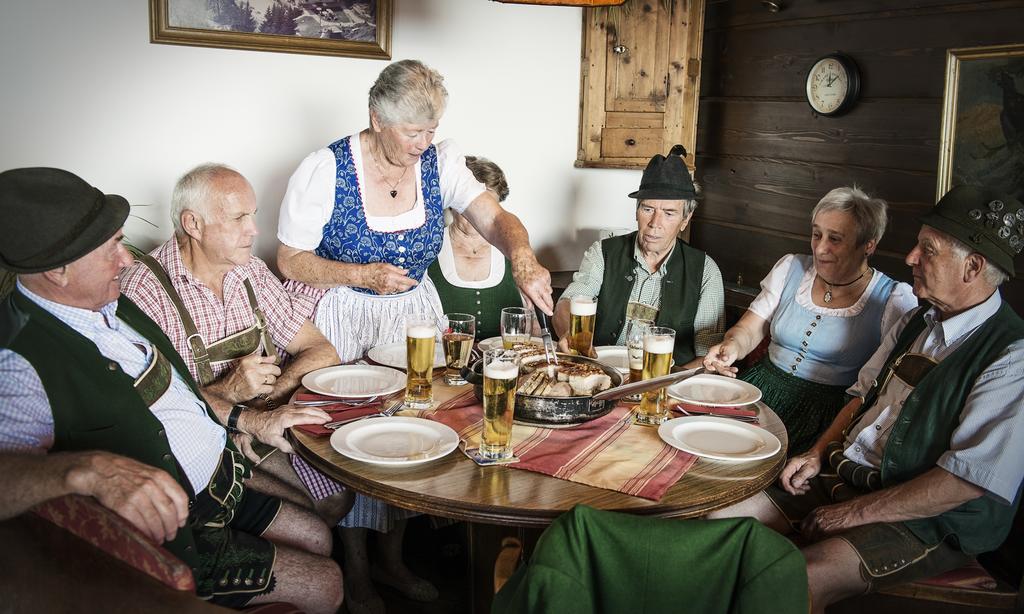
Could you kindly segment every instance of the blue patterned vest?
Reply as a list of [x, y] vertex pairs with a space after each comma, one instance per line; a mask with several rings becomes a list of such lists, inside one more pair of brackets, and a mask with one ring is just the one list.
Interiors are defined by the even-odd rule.
[[[422, 193], [425, 211], [425, 221], [421, 226], [392, 232], [375, 231], [368, 226], [350, 143], [351, 136], [332, 143], [329, 147], [335, 155], [337, 170], [335, 206], [329, 220], [323, 228], [323, 239], [314, 252], [322, 258], [354, 264], [387, 263], [410, 270], [407, 276], [420, 282], [429, 266], [436, 258], [443, 241], [443, 211], [436, 148], [433, 144], [420, 157]], [[367, 294], [376, 294], [372, 290], [361, 288], [352, 289]]]

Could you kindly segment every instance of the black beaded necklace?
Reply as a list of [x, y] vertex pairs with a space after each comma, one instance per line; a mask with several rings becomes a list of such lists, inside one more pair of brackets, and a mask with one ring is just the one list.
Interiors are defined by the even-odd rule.
[[839, 284], [831, 283], [819, 274], [816, 274], [826, 286], [826, 291], [823, 297], [824, 302], [827, 304], [831, 302], [833, 298], [832, 291], [833, 287], [837, 288], [846, 287], [855, 284], [863, 278], [867, 272], [872, 270], [872, 268], [868, 267], [856, 278], [850, 282]]

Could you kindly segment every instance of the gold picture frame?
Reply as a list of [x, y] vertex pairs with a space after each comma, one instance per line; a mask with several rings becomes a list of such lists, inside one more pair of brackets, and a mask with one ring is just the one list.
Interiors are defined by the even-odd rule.
[[337, 56], [376, 59], [391, 59], [392, 0], [150, 0], [150, 36], [153, 43]]
[[1024, 113], [1015, 112], [1012, 118], [1004, 110], [1004, 100], [1016, 95], [1018, 100], [1024, 101], [1024, 44], [950, 49], [947, 53], [946, 79], [943, 105], [939, 163], [936, 192], [936, 201], [955, 185], [970, 184], [981, 185], [1020, 198], [1024, 197]]

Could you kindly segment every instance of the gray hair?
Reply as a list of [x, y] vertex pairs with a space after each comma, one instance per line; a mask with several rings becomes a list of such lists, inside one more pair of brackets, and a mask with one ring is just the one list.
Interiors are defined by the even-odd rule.
[[873, 198], [856, 186], [851, 187], [843, 186], [832, 190], [825, 195], [812, 210], [811, 216], [812, 222], [819, 214], [831, 211], [839, 211], [847, 213], [853, 217], [857, 230], [856, 245], [861, 245], [873, 240], [876, 244], [881, 240], [887, 225], [887, 202], [880, 198]]
[[179, 238], [186, 236], [181, 220], [182, 214], [187, 210], [192, 211], [205, 221], [208, 220], [211, 212], [209, 206], [215, 194], [214, 184], [219, 179], [225, 176], [232, 175], [244, 179], [236, 170], [224, 164], [216, 163], [206, 163], [195, 167], [183, 175], [176, 183], [172, 193], [170, 213], [175, 235]]
[[[984, 281], [994, 288], [997, 288], [1009, 279], [1009, 275], [1001, 268], [986, 257], [985, 258], [986, 265], [982, 270], [981, 275]], [[967, 257], [973, 253], [979, 253], [972, 249], [965, 243], [954, 237], [942, 231], [949, 249], [961, 264]]]
[[[682, 216], [686, 217], [692, 214], [697, 207], [698, 203], [696, 199], [682, 199], [683, 206], [682, 209]], [[654, 199], [637, 199], [637, 209], [648, 200], [656, 200]]]
[[384, 126], [392, 126], [401, 123], [424, 123], [439, 120], [445, 111], [448, 95], [443, 83], [443, 77], [435, 70], [428, 67], [418, 60], [402, 60], [388, 65], [380, 74], [369, 92], [369, 108]]

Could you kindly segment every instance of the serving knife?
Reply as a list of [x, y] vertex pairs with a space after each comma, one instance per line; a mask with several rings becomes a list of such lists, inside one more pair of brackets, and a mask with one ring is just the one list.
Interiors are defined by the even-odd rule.
[[667, 375], [631, 383], [608, 389], [593, 396], [593, 400], [616, 400], [631, 395], [646, 392], [674, 384], [705, 372], [705, 368], [701, 366], [696, 368], [673, 373]]

